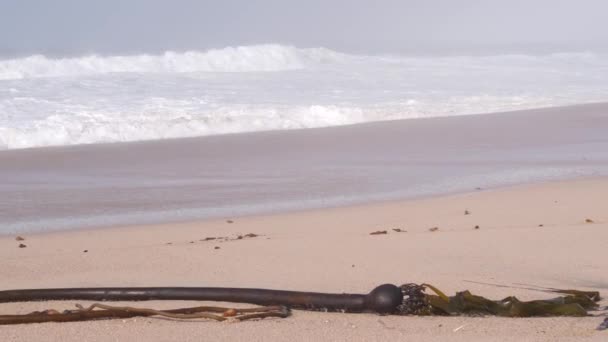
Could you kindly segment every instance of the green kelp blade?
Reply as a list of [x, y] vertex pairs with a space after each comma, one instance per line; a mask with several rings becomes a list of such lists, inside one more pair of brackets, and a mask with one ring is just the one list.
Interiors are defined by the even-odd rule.
[[582, 306], [576, 302], [566, 303], [563, 297], [557, 298], [559, 300], [536, 300], [525, 302], [520, 301], [513, 297], [513, 299], [510, 303], [505, 303], [505, 309], [508, 309], [508, 312], [504, 312], [501, 316], [518, 317], [552, 316], [574, 316], [579, 317], [588, 315], [587, 310]]
[[426, 310], [426, 314], [447, 315], [493, 315], [507, 317], [563, 316], [589, 316], [588, 310], [595, 309], [599, 306], [595, 303], [600, 300], [599, 292], [589, 291], [551, 289], [551, 292], [563, 293], [565, 296], [544, 300], [521, 301], [512, 296], [498, 301], [475, 295], [468, 291], [457, 292], [455, 296], [447, 297], [442, 291], [431, 285], [423, 284], [424, 288], [429, 289], [436, 294], [424, 294], [430, 310]]
[[551, 291], [557, 293], [566, 294], [569, 296], [561, 297], [566, 299], [566, 301], [570, 300], [578, 303], [584, 307], [590, 309], [599, 307], [597, 303], [601, 300], [600, 293], [597, 291], [589, 291], [569, 290], [551, 289]]

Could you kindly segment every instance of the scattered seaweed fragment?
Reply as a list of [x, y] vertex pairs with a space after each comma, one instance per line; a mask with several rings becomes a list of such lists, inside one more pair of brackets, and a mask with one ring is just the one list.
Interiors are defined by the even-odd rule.
[[408, 231], [399, 228], [395, 228], [392, 230], [398, 233], [404, 233]]
[[17, 241], [23, 241], [26, 239], [21, 236], [18, 236], [14, 239]]
[[18, 315], [0, 315], [0, 325], [11, 324], [39, 323], [48, 322], [63, 322], [86, 321], [102, 319], [110, 319], [157, 316], [180, 320], [201, 319], [208, 319], [221, 322], [226, 320], [241, 321], [274, 317], [281, 318], [285, 318], [291, 315], [290, 309], [284, 306], [268, 306], [245, 308], [203, 307], [204, 306], [164, 310], [124, 306], [114, 306], [103, 303], [95, 303], [86, 308], [79, 304], [76, 304], [77, 310], [65, 310], [61, 312], [53, 309], [32, 312], [28, 314]]
[[586, 218], [585, 221], [587, 223], [594, 223], [594, 221], [592, 219], [588, 218]]
[[253, 233], [246, 233], [248, 234], [241, 235], [237, 235], [237, 236], [233, 238], [228, 236], [220, 237], [207, 237], [203, 239], [198, 240], [202, 242], [214, 241], [219, 242], [223, 242], [241, 240], [249, 238], [254, 238], [262, 236], [262, 235], [257, 234]]
[[429, 228], [430, 233], [431, 232], [435, 232], [439, 230], [439, 227], [431, 227], [433, 228]]
[[472, 213], [468, 210], [465, 210], [464, 213], [464, 215], [469, 215]]
[[26, 245], [22, 243], [21, 242], [18, 246], [18, 248], [25, 248], [28, 246]]
[[387, 234], [389, 233], [385, 230], [378, 230], [380, 231], [375, 231], [368, 234], [370, 235], [382, 235]]

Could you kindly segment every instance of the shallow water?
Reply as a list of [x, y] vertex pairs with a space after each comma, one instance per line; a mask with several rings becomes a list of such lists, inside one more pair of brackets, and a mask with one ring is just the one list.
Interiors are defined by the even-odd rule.
[[608, 104], [588, 105], [497, 114], [394, 121], [341, 127], [252, 133], [158, 141], [0, 151], [0, 233], [40, 231], [145, 223], [152, 223], [288, 211], [396, 199], [415, 198], [532, 182], [608, 175]]

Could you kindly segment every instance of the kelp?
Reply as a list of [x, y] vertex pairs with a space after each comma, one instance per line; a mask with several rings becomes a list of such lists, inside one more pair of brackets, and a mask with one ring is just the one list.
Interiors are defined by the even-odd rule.
[[[475, 295], [468, 291], [457, 292], [454, 296], [449, 297], [437, 288], [429, 284], [406, 284], [401, 286], [404, 296], [403, 304], [398, 309], [399, 313], [405, 315], [492, 315], [504, 317], [564, 316], [589, 316], [589, 310], [597, 309], [600, 298], [599, 292], [595, 291], [564, 290], [558, 289], [545, 289], [549, 292], [564, 294], [565, 296], [542, 300], [521, 301], [514, 296], [510, 296], [500, 300], [491, 300], [481, 296]], [[427, 294], [427, 288], [431, 292]]]
[[590, 311], [598, 309], [600, 292], [544, 288], [540, 290], [563, 295], [550, 299], [522, 301], [513, 296], [498, 300], [491, 300], [467, 291], [458, 292], [453, 296], [448, 296], [434, 285], [409, 283], [399, 286], [384, 284], [377, 287], [367, 294], [336, 294], [248, 288], [221, 288], [205, 287], [79, 288], [16, 290], [0, 291], [0, 302], [18, 302], [56, 300], [133, 301], [154, 300], [189, 300], [245, 303], [263, 305], [255, 308], [239, 309], [212, 307], [199, 307], [164, 310], [144, 308], [111, 306], [106, 304], [96, 303], [87, 308], [80, 306], [75, 310], [48, 310], [22, 315], [0, 315], [0, 324], [82, 321], [100, 319], [125, 318], [140, 316], [159, 316], [174, 319], [210, 319], [218, 321], [233, 320], [239, 321], [272, 317], [288, 318], [292, 309], [339, 312], [429, 316], [434, 315], [446, 316], [467, 315], [493, 315], [503, 317], [564, 316], [582, 317], [590, 315]]
[[76, 303], [77, 310], [65, 310], [61, 312], [53, 309], [41, 311], [20, 315], [0, 315], [0, 325], [53, 322], [66, 322], [85, 321], [103, 319], [109, 319], [156, 316], [180, 320], [205, 319], [219, 321], [241, 321], [273, 317], [282, 318], [290, 317], [291, 311], [286, 306], [272, 306], [249, 308], [230, 308], [207, 306], [194, 307], [165, 310], [160, 310], [127, 306], [115, 306], [99, 303], [95, 303], [86, 308]]

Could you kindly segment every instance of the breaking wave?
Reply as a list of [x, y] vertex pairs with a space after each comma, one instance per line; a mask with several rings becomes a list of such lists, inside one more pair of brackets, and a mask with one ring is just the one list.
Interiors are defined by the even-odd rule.
[[23, 58], [4, 60], [0, 60], [0, 80], [46, 77], [76, 76], [115, 73], [173, 73], [196, 72], [257, 72], [280, 71], [300, 69], [314, 63], [330, 62], [339, 58], [341, 54], [325, 48], [319, 48], [299, 49], [291, 46], [266, 45], [230, 47], [202, 52], [197, 51], [179, 52], [168, 51], [161, 55], [105, 56], [92, 55], [74, 58], [49, 58], [43, 55], [35, 55]]
[[158, 55], [114, 56], [89, 56], [74, 58], [49, 58], [41, 55], [0, 61], [0, 150], [55, 145], [64, 145], [174, 138], [257, 131], [332, 126], [387, 120], [483, 113], [592, 102], [608, 101], [608, 59], [606, 55], [587, 52], [563, 53], [544, 55], [446, 56], [381, 56], [349, 55], [322, 48], [305, 48], [269, 44], [264, 45], [233, 47], [203, 52], [168, 52]]

